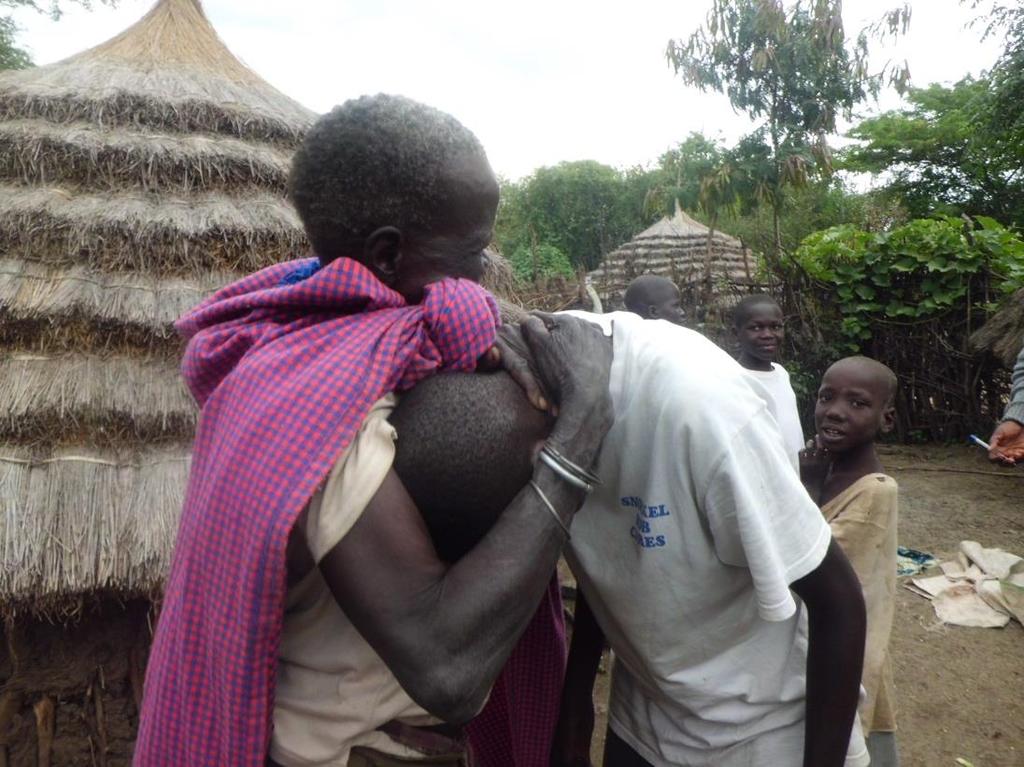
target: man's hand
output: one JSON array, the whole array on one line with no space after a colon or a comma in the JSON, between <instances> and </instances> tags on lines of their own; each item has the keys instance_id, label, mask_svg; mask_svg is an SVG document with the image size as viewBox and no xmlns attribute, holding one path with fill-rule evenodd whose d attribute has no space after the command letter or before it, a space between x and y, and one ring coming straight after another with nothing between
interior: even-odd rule
<instances>
[{"instance_id":1,"label":"man's hand","mask_svg":"<svg viewBox=\"0 0 1024 767\"><path fill-rule=\"evenodd\" d=\"M521 386L534 406L557 414L558 420L550 438L568 456L582 465L590 465L597 454L601 442L592 438L595 432L607 432L612 420L612 406L608 388L613 351L611 338L605 336L598 325L567 315L534 312L518 325L509 325L501 327L496 345L501 365ZM488 363L495 358L489 352Z\"/></svg>"},{"instance_id":2,"label":"man's hand","mask_svg":"<svg viewBox=\"0 0 1024 767\"><path fill-rule=\"evenodd\" d=\"M989 440L990 449L988 454L990 461L1013 465L1019 461L1024 460L1024 425L1014 420L1005 420L1000 423L992 434Z\"/></svg>"}]
</instances>

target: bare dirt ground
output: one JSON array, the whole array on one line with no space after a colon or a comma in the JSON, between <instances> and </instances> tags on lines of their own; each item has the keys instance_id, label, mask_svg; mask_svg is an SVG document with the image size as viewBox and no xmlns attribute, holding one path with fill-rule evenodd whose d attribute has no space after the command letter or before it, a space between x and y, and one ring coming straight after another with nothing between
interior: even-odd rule
<instances>
[{"instance_id":1,"label":"bare dirt ground","mask_svg":"<svg viewBox=\"0 0 1024 767\"><path fill-rule=\"evenodd\" d=\"M1024 767L1024 629L1014 621L1003 629L964 628L937 623L930 602L902 588L903 578L897 589L897 614L892 641L898 704L898 739L903 767L958 767L956 759L964 759L975 767ZM961 540L975 540L988 547L999 547L1024 556L1024 468L1000 469L989 465L980 449L967 447L883 447L882 462L900 484L900 544L931 553L940 560L953 557ZM607 658L602 665L595 694L598 719L592 756L595 765L600 765L607 708Z\"/></svg>"}]
</instances>

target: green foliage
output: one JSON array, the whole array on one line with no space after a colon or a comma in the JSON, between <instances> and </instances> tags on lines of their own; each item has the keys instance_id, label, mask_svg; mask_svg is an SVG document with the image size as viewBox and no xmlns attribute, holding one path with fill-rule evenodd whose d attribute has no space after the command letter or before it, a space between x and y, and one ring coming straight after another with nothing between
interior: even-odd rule
<instances>
[{"instance_id":1,"label":"green foliage","mask_svg":"<svg viewBox=\"0 0 1024 767\"><path fill-rule=\"evenodd\" d=\"M963 220L950 217L915 219L888 232L869 233L847 224L809 235L794 255L794 260L808 276L827 288L839 322L838 332L851 351L872 338L876 323L914 323L932 320L963 305L974 279L983 279L997 291L1010 292L1024 286L1024 243L1018 235L987 218L977 220L978 228L966 227Z\"/></svg>"},{"instance_id":2,"label":"green foliage","mask_svg":"<svg viewBox=\"0 0 1024 767\"><path fill-rule=\"evenodd\" d=\"M505 182L502 186L502 198L496 224L496 239L503 252L515 254L522 248L532 249L536 245L550 245L565 254L573 266L590 270L595 268L604 254L631 238L644 223L643 200L646 189L644 174L638 171L623 172L594 161L578 161L539 169L531 176L517 183Z\"/></svg>"},{"instance_id":3,"label":"green foliage","mask_svg":"<svg viewBox=\"0 0 1024 767\"><path fill-rule=\"evenodd\" d=\"M572 266L567 256L556 247L548 244L541 244L533 248L522 246L514 252L510 260L515 276L521 283L532 283L553 278L571 278L575 275Z\"/></svg>"},{"instance_id":4,"label":"green foliage","mask_svg":"<svg viewBox=\"0 0 1024 767\"><path fill-rule=\"evenodd\" d=\"M657 168L645 175L650 187L645 199L645 209L656 217L673 214L676 201L685 209L694 210L701 206L703 188L705 179L714 176L725 160L725 152L717 141L709 139L700 133L694 132L675 147L663 153L659 159Z\"/></svg>"},{"instance_id":5,"label":"green foliage","mask_svg":"<svg viewBox=\"0 0 1024 767\"><path fill-rule=\"evenodd\" d=\"M995 97L991 80L966 78L950 87L934 84L924 88L912 88L907 92L908 107L866 119L852 129L848 135L863 142L841 154L840 167L857 172L886 173L889 179L884 188L885 195L899 200L912 216L921 217L937 213L987 215L1010 223L1024 223L1024 180L1021 176L1024 149L1019 145L1011 152L1012 135L999 133L994 122Z\"/></svg>"},{"instance_id":6,"label":"green foliage","mask_svg":"<svg viewBox=\"0 0 1024 767\"><path fill-rule=\"evenodd\" d=\"M887 69L875 75L868 72L868 32L862 32L852 45L847 43L841 15L842 0L796 0L787 7L779 0L715 0L705 24L685 41L670 40L665 56L686 83L726 94L735 108L745 112L761 126L737 147L736 154L720 172L718 186L729 190L707 198L708 211L717 210L723 202L768 202L772 209L775 255L781 250L780 216L785 188L804 186L812 176L831 172L831 160L825 136L835 131L837 115L850 113L855 105L869 95L877 93L885 80L902 87L907 71ZM888 14L882 26L894 35L907 28L909 8L905 6Z\"/></svg>"}]
</instances>

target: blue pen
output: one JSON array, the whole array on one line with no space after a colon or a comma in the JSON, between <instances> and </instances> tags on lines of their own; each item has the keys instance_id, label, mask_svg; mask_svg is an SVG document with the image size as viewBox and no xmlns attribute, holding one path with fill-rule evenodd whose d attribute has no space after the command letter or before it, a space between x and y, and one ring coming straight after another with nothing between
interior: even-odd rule
<instances>
[{"instance_id":1,"label":"blue pen","mask_svg":"<svg viewBox=\"0 0 1024 767\"><path fill-rule=\"evenodd\" d=\"M986 450L986 451L990 449L990 445L977 436L973 434L968 436L968 441Z\"/></svg>"}]
</instances>

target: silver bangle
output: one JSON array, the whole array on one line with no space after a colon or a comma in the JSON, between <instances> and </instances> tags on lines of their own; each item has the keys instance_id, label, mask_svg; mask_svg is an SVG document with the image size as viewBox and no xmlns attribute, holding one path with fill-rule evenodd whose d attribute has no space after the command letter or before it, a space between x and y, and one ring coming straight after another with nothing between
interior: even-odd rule
<instances>
[{"instance_id":1,"label":"silver bangle","mask_svg":"<svg viewBox=\"0 0 1024 767\"><path fill-rule=\"evenodd\" d=\"M592 485L600 485L602 480L594 473L583 468L567 458L548 443L546 441L541 450L546 452L566 469L578 477Z\"/></svg>"},{"instance_id":2,"label":"silver bangle","mask_svg":"<svg viewBox=\"0 0 1024 767\"><path fill-rule=\"evenodd\" d=\"M577 477L543 449L539 454L540 460L565 481L587 493L592 492L593 486L581 477Z\"/></svg>"},{"instance_id":3,"label":"silver bangle","mask_svg":"<svg viewBox=\"0 0 1024 767\"><path fill-rule=\"evenodd\" d=\"M533 488L565 534L566 541L571 540L571 534L568 527L563 521L550 501L535 481L531 479L529 483Z\"/></svg>"}]
</instances>

